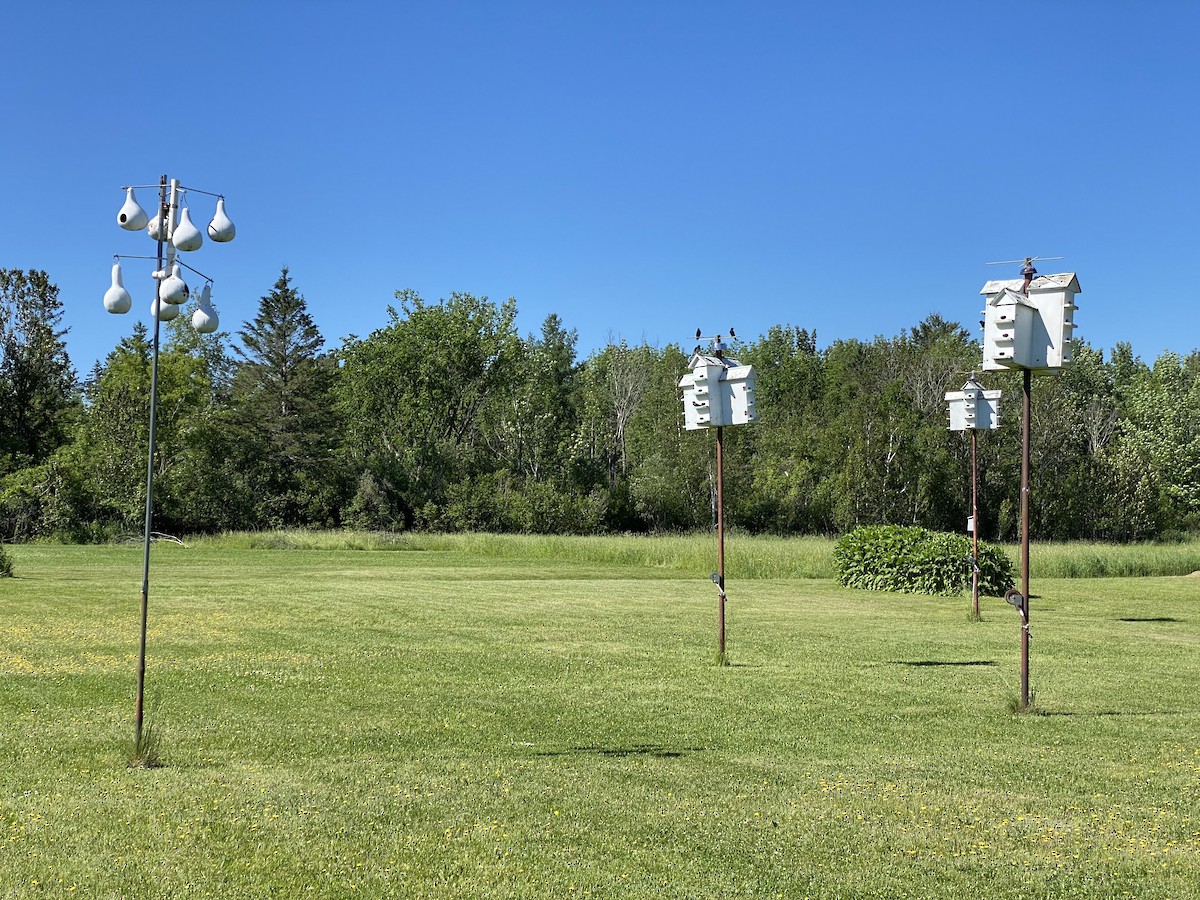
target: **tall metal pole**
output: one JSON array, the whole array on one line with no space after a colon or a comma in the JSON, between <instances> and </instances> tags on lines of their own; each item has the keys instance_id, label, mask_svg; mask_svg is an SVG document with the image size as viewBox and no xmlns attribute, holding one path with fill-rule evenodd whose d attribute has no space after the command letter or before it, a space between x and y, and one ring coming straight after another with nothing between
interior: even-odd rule
<instances>
[{"instance_id":1,"label":"tall metal pole","mask_svg":"<svg viewBox=\"0 0 1200 900\"><path fill-rule=\"evenodd\" d=\"M141 589L140 632L135 713L135 752L140 752L142 745L144 710L144 686L145 682L149 578L153 508L153 482L156 433L158 373L160 340L160 322L162 273L165 267L164 252L164 237L172 212L167 196L167 179L165 175L160 180L159 206L158 213L159 221L157 251L157 269L152 356L145 513L144 532L143 575Z\"/></svg>"},{"instance_id":2,"label":"tall metal pole","mask_svg":"<svg viewBox=\"0 0 1200 900\"><path fill-rule=\"evenodd\" d=\"M1021 484L1020 504L1021 528L1021 594L1023 601L1021 632L1021 709L1027 709L1029 704L1029 650L1030 566L1029 562L1030 548L1030 473L1031 394L1032 372L1027 367L1023 372Z\"/></svg>"},{"instance_id":3,"label":"tall metal pole","mask_svg":"<svg viewBox=\"0 0 1200 900\"><path fill-rule=\"evenodd\" d=\"M979 530L977 494L977 431L972 427L971 432L971 468L972 472L971 501L972 512L971 516L973 549L972 556L972 588L973 610L975 618L979 618L979 573L978 558L979 542L978 538Z\"/></svg>"},{"instance_id":4,"label":"tall metal pole","mask_svg":"<svg viewBox=\"0 0 1200 900\"><path fill-rule=\"evenodd\" d=\"M716 429L717 506L718 556L718 641L720 662L724 663L726 647L725 604L724 522L723 507L723 428L719 425Z\"/></svg>"}]
</instances>

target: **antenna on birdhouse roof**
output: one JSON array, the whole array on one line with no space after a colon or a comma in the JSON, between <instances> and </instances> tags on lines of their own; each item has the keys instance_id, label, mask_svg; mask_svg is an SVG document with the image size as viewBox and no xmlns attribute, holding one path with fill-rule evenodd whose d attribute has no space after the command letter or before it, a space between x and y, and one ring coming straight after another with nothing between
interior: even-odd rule
<instances>
[{"instance_id":1,"label":"antenna on birdhouse roof","mask_svg":"<svg viewBox=\"0 0 1200 900\"><path fill-rule=\"evenodd\" d=\"M1023 280L1020 290L1020 296L1028 297L1030 287L1034 278L1039 274L1034 265L1034 261L1045 260L1058 260L1066 258L1061 256L1049 257L1040 257L1032 256L1017 260L999 261L986 263L989 265L998 265L1021 264L1019 274ZM1012 293L1016 294L1016 289L1012 289Z\"/></svg>"},{"instance_id":2,"label":"antenna on birdhouse roof","mask_svg":"<svg viewBox=\"0 0 1200 900\"><path fill-rule=\"evenodd\" d=\"M1042 257L1036 256L1003 261L986 262L987 265L999 265L1022 264L1026 264L1038 261L1060 260L1066 258L1061 256Z\"/></svg>"},{"instance_id":3,"label":"antenna on birdhouse roof","mask_svg":"<svg viewBox=\"0 0 1200 900\"><path fill-rule=\"evenodd\" d=\"M696 328L695 338L698 342L706 340L710 342L712 351L716 357L721 358L724 352L728 348L723 339L725 335L719 334L707 336L703 336L702 329ZM728 334L731 339L736 339L736 330L732 327L728 330ZM701 349L700 344L697 344L694 353L700 353Z\"/></svg>"}]
</instances>

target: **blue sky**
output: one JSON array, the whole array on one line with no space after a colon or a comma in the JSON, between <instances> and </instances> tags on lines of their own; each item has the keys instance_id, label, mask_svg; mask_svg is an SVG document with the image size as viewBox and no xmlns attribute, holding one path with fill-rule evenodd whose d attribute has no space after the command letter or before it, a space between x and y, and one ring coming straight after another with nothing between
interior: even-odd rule
<instances>
[{"instance_id":1,"label":"blue sky","mask_svg":"<svg viewBox=\"0 0 1200 900\"><path fill-rule=\"evenodd\" d=\"M687 344L696 327L754 337L783 322L817 330L818 342L898 334L933 312L976 329L983 281L1016 271L983 264L1027 255L1066 256L1040 269L1080 275L1077 334L1103 350L1124 339L1144 359L1200 347L1200 315L1193 288L1200 190L1199 4L1187 2L796 2L244 2L87 4L46 2L8 4L0 16L5 52L0 59L0 267L45 269L62 290L71 356L82 375L147 313L153 290L149 262L124 264L134 313L110 317L101 307L113 254L153 253L150 238L116 227L122 185L155 183L162 174L225 197L239 237L184 257L212 278L223 329L237 332L287 265L329 346L384 326L397 289L412 288L431 301L458 291L517 301L521 333L536 333L550 312L578 331L581 358L611 339ZM207 223L212 200L192 195L193 218Z\"/></svg>"}]
</instances>

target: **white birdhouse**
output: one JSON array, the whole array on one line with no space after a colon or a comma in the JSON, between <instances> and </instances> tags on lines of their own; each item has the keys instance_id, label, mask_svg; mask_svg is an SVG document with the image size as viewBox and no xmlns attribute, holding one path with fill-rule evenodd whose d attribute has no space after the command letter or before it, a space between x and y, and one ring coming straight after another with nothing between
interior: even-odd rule
<instances>
[{"instance_id":1,"label":"white birdhouse","mask_svg":"<svg viewBox=\"0 0 1200 900\"><path fill-rule=\"evenodd\" d=\"M696 430L711 427L744 424L757 420L754 392L756 375L752 366L742 366L736 359L696 353L689 363L691 371L680 378L679 387L683 389L684 421L686 430Z\"/></svg>"},{"instance_id":2,"label":"white birdhouse","mask_svg":"<svg viewBox=\"0 0 1200 900\"><path fill-rule=\"evenodd\" d=\"M1001 390L984 390L982 386L972 378L964 385L962 390L944 394L949 404L949 430L954 431L979 430L994 430L999 428L1000 422L999 404Z\"/></svg>"},{"instance_id":3,"label":"white birdhouse","mask_svg":"<svg viewBox=\"0 0 1200 900\"><path fill-rule=\"evenodd\" d=\"M983 370L1029 369L1035 372L1052 373L1071 361L1070 341L1074 331L1075 295L1081 292L1074 272L1034 277L1027 294L1022 293L1022 279L988 281L980 291L986 298L984 314Z\"/></svg>"}]
</instances>

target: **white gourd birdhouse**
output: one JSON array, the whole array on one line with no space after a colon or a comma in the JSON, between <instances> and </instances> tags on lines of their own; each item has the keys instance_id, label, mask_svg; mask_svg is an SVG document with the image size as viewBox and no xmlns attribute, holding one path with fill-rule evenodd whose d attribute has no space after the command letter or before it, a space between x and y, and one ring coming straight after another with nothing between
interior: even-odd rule
<instances>
[{"instance_id":1,"label":"white gourd birdhouse","mask_svg":"<svg viewBox=\"0 0 1200 900\"><path fill-rule=\"evenodd\" d=\"M207 229L209 238L215 242L227 242L233 240L236 234L236 228L226 213L224 197L220 197L217 202L215 214Z\"/></svg>"},{"instance_id":2,"label":"white gourd birdhouse","mask_svg":"<svg viewBox=\"0 0 1200 900\"><path fill-rule=\"evenodd\" d=\"M176 318L179 314L180 309L178 305L159 301L160 300L156 299L152 302L151 309L151 315L159 320L163 322L170 321Z\"/></svg>"},{"instance_id":3,"label":"white gourd birdhouse","mask_svg":"<svg viewBox=\"0 0 1200 900\"><path fill-rule=\"evenodd\" d=\"M191 221L189 208L184 207L181 212L180 220L171 234L171 242L177 250L188 252L198 250L203 242L203 236L199 228Z\"/></svg>"},{"instance_id":4,"label":"white gourd birdhouse","mask_svg":"<svg viewBox=\"0 0 1200 900\"><path fill-rule=\"evenodd\" d=\"M137 231L147 226L149 219L148 215L136 200L134 188L130 187L127 191L127 197L117 216L118 224L124 229L130 231Z\"/></svg>"},{"instance_id":5,"label":"white gourd birdhouse","mask_svg":"<svg viewBox=\"0 0 1200 900\"><path fill-rule=\"evenodd\" d=\"M166 304L180 304L186 301L189 295L188 287L180 275L180 267L176 262L172 267L171 272L161 283L159 290L159 296Z\"/></svg>"},{"instance_id":6,"label":"white gourd birdhouse","mask_svg":"<svg viewBox=\"0 0 1200 900\"><path fill-rule=\"evenodd\" d=\"M152 240L165 242L168 238L169 227L167 217L160 213L149 219L146 229L147 233Z\"/></svg>"},{"instance_id":7,"label":"white gourd birdhouse","mask_svg":"<svg viewBox=\"0 0 1200 900\"><path fill-rule=\"evenodd\" d=\"M122 273L120 263L116 262L112 268L112 285L106 292L103 299L104 306L107 311L114 314L125 314L130 310L132 303L131 296L123 284Z\"/></svg>"},{"instance_id":8,"label":"white gourd birdhouse","mask_svg":"<svg viewBox=\"0 0 1200 900\"><path fill-rule=\"evenodd\" d=\"M197 332L207 334L215 332L219 326L219 318L215 310L211 305L210 297L211 293L211 284L207 283L203 286L198 303L198 308L192 313L191 324Z\"/></svg>"}]
</instances>

